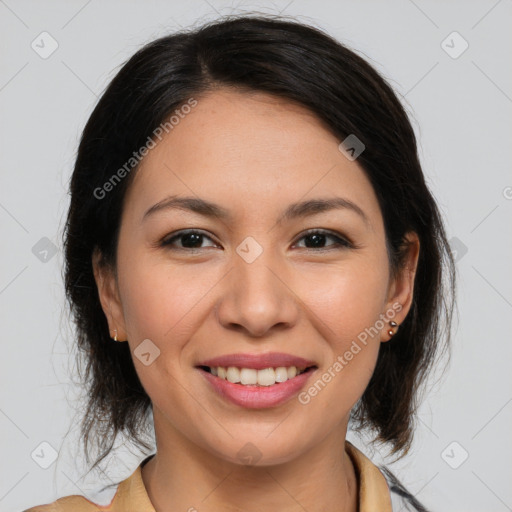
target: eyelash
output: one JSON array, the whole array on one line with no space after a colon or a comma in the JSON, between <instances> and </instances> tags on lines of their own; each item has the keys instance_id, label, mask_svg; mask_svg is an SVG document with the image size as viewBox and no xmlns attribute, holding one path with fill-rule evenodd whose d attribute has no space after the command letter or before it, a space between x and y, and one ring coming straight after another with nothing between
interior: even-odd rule
<instances>
[{"instance_id":1,"label":"eyelash","mask_svg":"<svg viewBox=\"0 0 512 512\"><path fill-rule=\"evenodd\" d=\"M303 248L311 252L329 251L334 249L336 250L350 248L355 248L355 245L346 239L331 231L320 229L310 229L302 234L302 235L297 241L312 235L317 234L327 236L337 241L326 248L321 248L317 249L313 248ZM198 230L191 229L177 232L170 237L167 237L162 240L160 245L170 250L185 251L195 253L204 248L195 248L173 247L171 245L174 241L186 235L192 234L196 234L209 239L213 242L211 238L203 232Z\"/></svg>"}]
</instances>

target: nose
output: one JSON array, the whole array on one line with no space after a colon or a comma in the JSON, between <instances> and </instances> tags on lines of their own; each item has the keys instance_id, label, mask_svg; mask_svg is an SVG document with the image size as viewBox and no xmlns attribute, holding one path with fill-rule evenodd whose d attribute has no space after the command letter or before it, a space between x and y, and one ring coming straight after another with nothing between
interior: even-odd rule
<instances>
[{"instance_id":1,"label":"nose","mask_svg":"<svg viewBox=\"0 0 512 512\"><path fill-rule=\"evenodd\" d=\"M283 266L278 264L267 249L255 261L249 263L235 253L233 257L233 267L224 281L221 296L215 308L218 322L225 328L238 331L252 337L258 337L269 336L272 331L288 329L297 324L299 313L298 299L287 281Z\"/></svg>"}]
</instances>

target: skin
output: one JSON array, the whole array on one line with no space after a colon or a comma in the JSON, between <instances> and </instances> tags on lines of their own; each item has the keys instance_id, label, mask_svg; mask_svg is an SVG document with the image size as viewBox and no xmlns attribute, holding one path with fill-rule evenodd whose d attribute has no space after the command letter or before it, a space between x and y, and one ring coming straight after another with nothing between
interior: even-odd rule
<instances>
[{"instance_id":1,"label":"skin","mask_svg":"<svg viewBox=\"0 0 512 512\"><path fill-rule=\"evenodd\" d=\"M112 331L116 329L119 340L128 340L132 353L142 341L149 338L161 353L148 367L134 356L136 371L153 404L157 454L142 469L143 480L155 510L245 511L270 509L292 511L357 510L357 483L354 468L344 448L349 413L366 388L375 367L380 343L390 340L388 322L341 371L305 406L294 397L281 406L257 410L239 407L218 396L195 366L206 359L230 353L286 352L315 361L318 368L307 383L315 382L364 330L399 303L402 309L392 318L400 325L410 308L419 247L415 233L407 234L411 243L405 268L392 280L386 251L383 219L373 188L357 161L350 161L337 149L340 142L315 115L300 106L263 94L221 89L198 98L198 105L145 157L125 198L117 256L117 275L94 259L94 269L102 306ZM160 210L142 221L145 211L171 194L204 198L230 210L231 220L211 219L189 211L176 209ZM310 198L347 198L364 211L369 223L351 209L336 209L276 224L279 215L289 204ZM254 262L248 264L235 250L250 235L264 250ZM318 248L302 233L311 228L328 230L352 244L336 246L336 240L326 235ZM192 246L188 237L175 239L173 246L161 247L160 242L178 231L193 228L206 235ZM236 454L249 441L262 455L254 464L245 464Z\"/></svg>"}]
</instances>

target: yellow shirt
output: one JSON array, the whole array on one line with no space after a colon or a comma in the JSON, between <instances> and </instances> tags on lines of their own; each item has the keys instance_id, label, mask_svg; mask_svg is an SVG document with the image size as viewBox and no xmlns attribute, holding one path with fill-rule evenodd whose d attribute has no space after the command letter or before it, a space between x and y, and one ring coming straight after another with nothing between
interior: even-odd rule
<instances>
[{"instance_id":1,"label":"yellow shirt","mask_svg":"<svg viewBox=\"0 0 512 512\"><path fill-rule=\"evenodd\" d=\"M50 504L33 507L23 512L156 512L146 491L141 474L142 463L137 468L133 474L119 484L116 492L110 504L105 506L97 505L79 495L68 496L61 498ZM354 465L358 482L359 512L392 512L392 508L389 488L386 479L379 469L364 454L348 441L345 441L345 448Z\"/></svg>"}]
</instances>

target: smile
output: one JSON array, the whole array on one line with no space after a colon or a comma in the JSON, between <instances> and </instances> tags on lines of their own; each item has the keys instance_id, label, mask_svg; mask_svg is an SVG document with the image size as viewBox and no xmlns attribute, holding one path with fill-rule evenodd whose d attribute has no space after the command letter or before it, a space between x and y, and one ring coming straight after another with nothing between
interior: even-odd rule
<instances>
[{"instance_id":1,"label":"smile","mask_svg":"<svg viewBox=\"0 0 512 512\"><path fill-rule=\"evenodd\" d=\"M318 369L318 363L291 354L271 352L259 354L251 354L245 353L229 354L201 361L195 368L206 382L208 388L214 392L216 396L231 404L248 409L259 409L277 407L289 401L300 392L310 378Z\"/></svg>"},{"instance_id":2,"label":"smile","mask_svg":"<svg viewBox=\"0 0 512 512\"><path fill-rule=\"evenodd\" d=\"M217 367L202 366L200 368L219 378L234 384L238 384L246 386L261 386L266 387L285 382L303 373L312 369L314 367L302 368L298 368L295 366L286 367L282 366L274 368L271 367L263 369L245 368L240 368L232 366L228 367L217 366Z\"/></svg>"}]
</instances>

